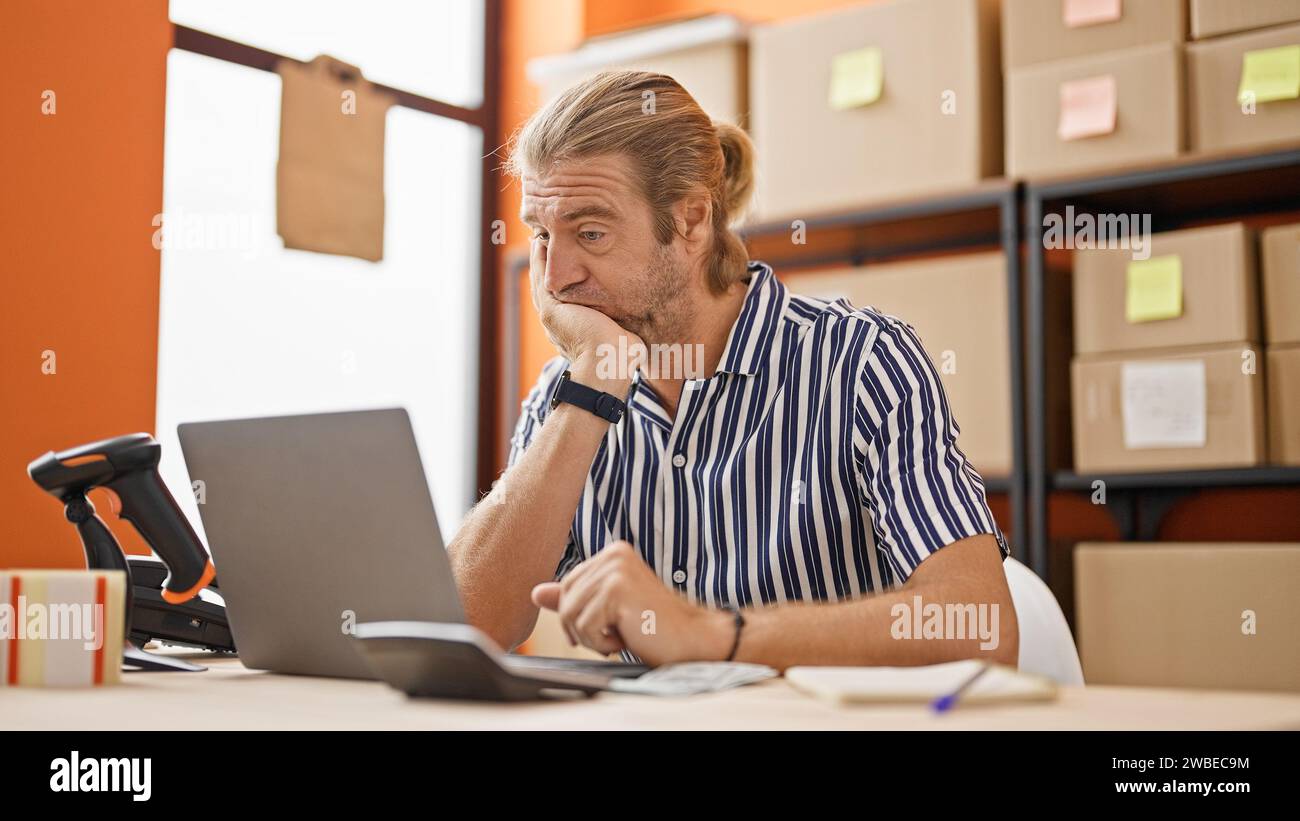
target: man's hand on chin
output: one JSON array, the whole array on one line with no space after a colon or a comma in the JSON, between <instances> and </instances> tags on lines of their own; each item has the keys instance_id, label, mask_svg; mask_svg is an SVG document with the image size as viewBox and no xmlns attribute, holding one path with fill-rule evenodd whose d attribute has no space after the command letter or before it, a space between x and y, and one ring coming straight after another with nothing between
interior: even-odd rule
<instances>
[{"instance_id":1,"label":"man's hand on chin","mask_svg":"<svg viewBox=\"0 0 1300 821\"><path fill-rule=\"evenodd\" d=\"M635 334L624 328L609 316L593 307L557 300L542 284L534 269L530 270L533 303L548 339L571 364L575 371L594 371L596 361L602 354L602 346L609 352L620 351L619 339L626 340L621 350L628 351L639 345L643 347L642 340Z\"/></svg>"},{"instance_id":2,"label":"man's hand on chin","mask_svg":"<svg viewBox=\"0 0 1300 821\"><path fill-rule=\"evenodd\" d=\"M725 611L704 608L693 604L663 584L628 542L618 540L572 570L561 583L549 582L534 586L531 596L534 605L557 612L571 643L582 644L604 655L627 649L652 666L688 660L724 660L731 647L734 629L732 616Z\"/></svg>"}]
</instances>

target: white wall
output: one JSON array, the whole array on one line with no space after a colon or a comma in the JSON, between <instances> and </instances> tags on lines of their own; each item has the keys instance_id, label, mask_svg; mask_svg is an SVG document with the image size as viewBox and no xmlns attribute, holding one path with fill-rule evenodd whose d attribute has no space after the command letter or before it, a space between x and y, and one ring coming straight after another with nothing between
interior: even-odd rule
<instances>
[{"instance_id":1,"label":"white wall","mask_svg":"<svg viewBox=\"0 0 1300 821\"><path fill-rule=\"evenodd\" d=\"M278 151L280 81L276 75L174 49L168 67L157 436L164 446L163 477L196 526L201 526L176 436L178 422L389 406L406 406L411 416L444 535L449 538L473 500L476 441L479 173L482 138L476 128L402 108L391 108L387 121L385 258L381 263L285 249L275 232L275 168Z\"/></svg>"}]
</instances>

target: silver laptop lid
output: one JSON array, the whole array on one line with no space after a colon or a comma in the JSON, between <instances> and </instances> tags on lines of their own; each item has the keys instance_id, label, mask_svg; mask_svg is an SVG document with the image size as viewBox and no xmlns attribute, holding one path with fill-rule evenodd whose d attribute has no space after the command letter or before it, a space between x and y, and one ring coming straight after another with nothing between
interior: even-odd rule
<instances>
[{"instance_id":1,"label":"silver laptop lid","mask_svg":"<svg viewBox=\"0 0 1300 821\"><path fill-rule=\"evenodd\" d=\"M351 645L345 630L360 622L399 620L463 622L464 618L409 418L403 408L183 424L177 428L190 479L205 482L205 501L199 508L239 656L247 667L286 673L375 678L368 665Z\"/></svg>"}]
</instances>

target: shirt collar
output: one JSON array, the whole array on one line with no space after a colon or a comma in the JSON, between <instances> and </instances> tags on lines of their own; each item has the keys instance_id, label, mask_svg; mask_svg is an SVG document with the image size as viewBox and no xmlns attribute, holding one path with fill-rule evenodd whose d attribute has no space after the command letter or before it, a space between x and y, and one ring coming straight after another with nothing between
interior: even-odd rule
<instances>
[{"instance_id":1,"label":"shirt collar","mask_svg":"<svg viewBox=\"0 0 1300 821\"><path fill-rule=\"evenodd\" d=\"M746 267L749 278L747 293L740 312L730 332L716 372L742 375L755 375L769 361L786 307L787 289L779 281L768 264L760 261L750 261ZM628 405L666 429L671 429L672 423L663 412L660 404L650 388L644 384L644 375L639 368L634 375L628 399Z\"/></svg>"},{"instance_id":2,"label":"shirt collar","mask_svg":"<svg viewBox=\"0 0 1300 821\"><path fill-rule=\"evenodd\" d=\"M780 319L784 314L787 295L786 287L778 281L769 265L760 261L750 261L747 266L749 277L748 289L742 308L731 330L722 356L719 361L718 372L746 375L754 375L768 362L780 325Z\"/></svg>"}]
</instances>

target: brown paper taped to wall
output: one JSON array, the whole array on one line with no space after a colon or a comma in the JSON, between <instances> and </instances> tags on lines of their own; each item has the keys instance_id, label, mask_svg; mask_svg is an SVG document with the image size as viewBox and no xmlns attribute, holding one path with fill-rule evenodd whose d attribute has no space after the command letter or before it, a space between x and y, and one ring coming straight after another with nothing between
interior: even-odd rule
<instances>
[{"instance_id":1,"label":"brown paper taped to wall","mask_svg":"<svg viewBox=\"0 0 1300 821\"><path fill-rule=\"evenodd\" d=\"M359 257L371 261L382 260L384 232L384 146L386 113L395 100L365 80L358 68L322 54L306 64L284 59L276 67L282 81L280 148L277 169L277 230L287 248Z\"/></svg>"}]
</instances>

